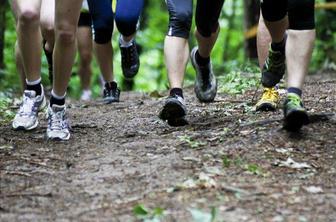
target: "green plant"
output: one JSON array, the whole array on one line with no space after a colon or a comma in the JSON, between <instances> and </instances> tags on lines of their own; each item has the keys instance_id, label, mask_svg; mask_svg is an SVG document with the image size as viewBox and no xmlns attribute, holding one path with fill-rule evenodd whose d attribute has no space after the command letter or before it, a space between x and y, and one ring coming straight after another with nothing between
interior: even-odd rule
<instances>
[{"instance_id":1,"label":"green plant","mask_svg":"<svg viewBox=\"0 0 336 222\"><path fill-rule=\"evenodd\" d=\"M160 222L160 220L163 216L164 215L164 211L162 208L158 207L157 207L153 209L146 208L144 205L140 204L137 204L133 209L133 213L135 217L139 220L141 220L144 222Z\"/></svg>"},{"instance_id":2,"label":"green plant","mask_svg":"<svg viewBox=\"0 0 336 222\"><path fill-rule=\"evenodd\" d=\"M186 143L190 148L195 149L196 149L202 146L206 145L206 142L202 142L194 140L189 136L187 135L183 135L185 136L181 136L177 137L179 138L181 142Z\"/></svg>"}]
</instances>

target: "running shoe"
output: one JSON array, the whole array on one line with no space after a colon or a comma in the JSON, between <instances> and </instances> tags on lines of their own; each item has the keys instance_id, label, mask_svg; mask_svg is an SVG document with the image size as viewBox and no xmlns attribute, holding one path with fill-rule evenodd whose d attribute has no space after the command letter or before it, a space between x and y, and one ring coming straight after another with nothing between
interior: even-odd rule
<instances>
[{"instance_id":1,"label":"running shoe","mask_svg":"<svg viewBox=\"0 0 336 222\"><path fill-rule=\"evenodd\" d=\"M117 83L113 82L111 83L106 83L104 87L103 94L103 102L107 104L113 103L115 102L119 102L120 94L120 90L117 86Z\"/></svg>"},{"instance_id":2,"label":"running shoe","mask_svg":"<svg viewBox=\"0 0 336 222\"><path fill-rule=\"evenodd\" d=\"M65 140L69 140L70 136L70 128L66 114L66 107L65 105L61 106L57 105L54 104L52 107L48 106L48 120L47 135L47 139L54 140L61 140L59 141Z\"/></svg>"},{"instance_id":3,"label":"running shoe","mask_svg":"<svg viewBox=\"0 0 336 222\"><path fill-rule=\"evenodd\" d=\"M23 96L23 101L18 111L13 120L12 125L15 130L30 130L35 129L38 125L38 112L44 109L46 105L46 99L44 93L43 86L42 88L42 94L37 96L36 97L36 92L31 90L25 90Z\"/></svg>"},{"instance_id":4,"label":"running shoe","mask_svg":"<svg viewBox=\"0 0 336 222\"><path fill-rule=\"evenodd\" d=\"M269 49L269 54L262 70L262 79L261 79L263 86L268 87L273 87L280 82L280 81L283 77L285 73L286 68L285 57L285 53L278 51L273 51L271 47Z\"/></svg>"},{"instance_id":5,"label":"running shoe","mask_svg":"<svg viewBox=\"0 0 336 222\"><path fill-rule=\"evenodd\" d=\"M296 132L294 131L299 131L303 125L307 125L309 122L309 118L307 112L304 107L301 98L297 94L293 93L288 93L287 98L284 105L284 127L286 130Z\"/></svg>"},{"instance_id":6,"label":"running shoe","mask_svg":"<svg viewBox=\"0 0 336 222\"><path fill-rule=\"evenodd\" d=\"M90 101L92 97L92 93L91 90L83 90L80 98L81 101Z\"/></svg>"},{"instance_id":7,"label":"running shoe","mask_svg":"<svg viewBox=\"0 0 336 222\"><path fill-rule=\"evenodd\" d=\"M256 105L256 111L275 111L277 108L280 101L280 97L278 92L276 88L275 87L269 88L265 87L261 98Z\"/></svg>"},{"instance_id":8,"label":"running shoe","mask_svg":"<svg viewBox=\"0 0 336 222\"><path fill-rule=\"evenodd\" d=\"M214 101L214 99L217 93L217 81L213 71L211 62L205 66L199 66L196 61L196 53L198 49L196 46L191 52L191 61L196 73L195 85L194 90L198 99L202 102L210 102Z\"/></svg>"},{"instance_id":9,"label":"running shoe","mask_svg":"<svg viewBox=\"0 0 336 222\"><path fill-rule=\"evenodd\" d=\"M139 70L140 64L139 56L135 40L132 40L132 42L130 46L126 47L122 47L120 43L119 43L121 54L122 71L125 78L127 79L131 79L137 74Z\"/></svg>"},{"instance_id":10,"label":"running shoe","mask_svg":"<svg viewBox=\"0 0 336 222\"><path fill-rule=\"evenodd\" d=\"M167 98L163 107L161 111L160 110L159 118L160 118L165 121L168 121L168 124L174 126L178 126L187 124L186 123L185 117L187 113L187 111L186 106L184 100L181 96L176 95L172 95Z\"/></svg>"}]
</instances>

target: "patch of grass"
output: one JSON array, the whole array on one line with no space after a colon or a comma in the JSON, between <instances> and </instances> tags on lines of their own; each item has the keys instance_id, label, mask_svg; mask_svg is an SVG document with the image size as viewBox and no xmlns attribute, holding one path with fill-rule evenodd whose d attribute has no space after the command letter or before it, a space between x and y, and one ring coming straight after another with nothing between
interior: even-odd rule
<instances>
[{"instance_id":1,"label":"patch of grass","mask_svg":"<svg viewBox=\"0 0 336 222\"><path fill-rule=\"evenodd\" d=\"M180 141L187 144L190 148L195 149L196 149L200 147L206 145L206 142L203 142L197 141L193 139L189 136L187 135L183 135L185 136L180 136L178 137Z\"/></svg>"},{"instance_id":2,"label":"patch of grass","mask_svg":"<svg viewBox=\"0 0 336 222\"><path fill-rule=\"evenodd\" d=\"M237 94L242 94L247 90L253 88L257 88L260 83L260 72L258 67L254 65L248 64L249 65L232 70L226 74L218 78L219 84L219 89L218 91L222 93Z\"/></svg>"},{"instance_id":3,"label":"patch of grass","mask_svg":"<svg viewBox=\"0 0 336 222\"><path fill-rule=\"evenodd\" d=\"M1 95L0 96L0 124L2 123L6 123L10 121L14 118L15 114L9 107L12 101L11 99L5 96Z\"/></svg>"},{"instance_id":4,"label":"patch of grass","mask_svg":"<svg viewBox=\"0 0 336 222\"><path fill-rule=\"evenodd\" d=\"M133 213L136 218L144 222L160 222L162 218L164 215L164 211L162 208L158 207L157 207L153 209L146 208L144 205L140 204L137 204L133 209Z\"/></svg>"},{"instance_id":5,"label":"patch of grass","mask_svg":"<svg viewBox=\"0 0 336 222\"><path fill-rule=\"evenodd\" d=\"M223 168L228 168L233 165L245 171L254 175L261 176L267 176L262 168L262 167L254 163L246 163L242 158L238 157L234 159L232 159L228 156L223 154L222 159Z\"/></svg>"}]
</instances>

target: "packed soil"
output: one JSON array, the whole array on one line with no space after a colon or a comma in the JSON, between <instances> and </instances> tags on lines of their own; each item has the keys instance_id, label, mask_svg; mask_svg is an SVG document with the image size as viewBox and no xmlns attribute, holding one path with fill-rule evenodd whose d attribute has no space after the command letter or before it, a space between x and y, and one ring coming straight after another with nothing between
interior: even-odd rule
<instances>
[{"instance_id":1,"label":"packed soil","mask_svg":"<svg viewBox=\"0 0 336 222\"><path fill-rule=\"evenodd\" d=\"M0 221L137 221L138 214L133 212L136 205L143 204L150 213L156 208L163 208L160 221L196 221L198 217L190 213L196 211L205 214L215 208L217 221L336 221L336 74L320 74L309 78L304 89L304 102L311 116L311 123L297 133L289 133L282 129L282 111L258 113L253 111L253 105L261 92L254 89L240 95L219 94L214 103L204 104L198 102L191 87L186 90L186 100L188 108L188 125L180 127L172 127L159 119L157 114L164 100L156 93L148 94L131 92L122 94L120 103L108 105L95 101L85 104L73 101L69 102L68 109L72 127L72 136L69 142L46 141L44 137L47 124L44 113L40 113L40 126L32 132L16 132L11 129L10 123L0 125Z\"/></svg>"}]
</instances>

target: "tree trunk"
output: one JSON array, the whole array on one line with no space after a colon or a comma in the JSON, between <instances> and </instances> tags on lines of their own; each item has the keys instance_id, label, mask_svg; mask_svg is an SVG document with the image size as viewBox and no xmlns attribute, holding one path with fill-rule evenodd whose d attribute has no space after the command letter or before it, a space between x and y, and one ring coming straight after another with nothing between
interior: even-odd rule
<instances>
[{"instance_id":1,"label":"tree trunk","mask_svg":"<svg viewBox=\"0 0 336 222\"><path fill-rule=\"evenodd\" d=\"M260 11L260 7L259 0L245 0L244 3L244 25L245 31L247 31L259 23L258 22ZM254 38L245 39L245 42L244 47L246 56L251 59L257 59L257 52L256 37L252 37Z\"/></svg>"},{"instance_id":2,"label":"tree trunk","mask_svg":"<svg viewBox=\"0 0 336 222\"><path fill-rule=\"evenodd\" d=\"M5 68L4 61L4 44L5 46L4 40L6 21L6 16L7 0L0 0L0 70L4 69Z\"/></svg>"}]
</instances>

